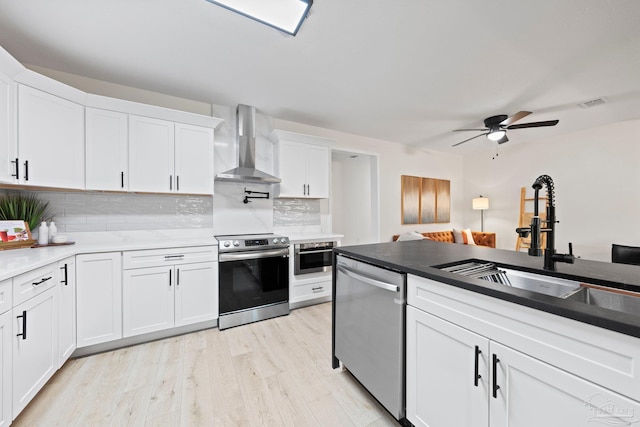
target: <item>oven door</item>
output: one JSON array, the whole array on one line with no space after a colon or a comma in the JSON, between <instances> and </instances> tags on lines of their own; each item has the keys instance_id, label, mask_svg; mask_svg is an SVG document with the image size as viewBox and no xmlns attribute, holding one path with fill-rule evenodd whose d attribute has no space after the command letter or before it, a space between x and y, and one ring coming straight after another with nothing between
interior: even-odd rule
<instances>
[{"instance_id":1,"label":"oven door","mask_svg":"<svg viewBox=\"0 0 640 427\"><path fill-rule=\"evenodd\" d=\"M232 253L223 253L219 255L219 313L223 314L288 301L289 293L289 249L277 249L273 250Z\"/></svg>"},{"instance_id":2,"label":"oven door","mask_svg":"<svg viewBox=\"0 0 640 427\"><path fill-rule=\"evenodd\" d=\"M294 245L294 274L297 275L312 273L331 271L332 265L332 253L333 247L305 249L303 245Z\"/></svg>"}]
</instances>

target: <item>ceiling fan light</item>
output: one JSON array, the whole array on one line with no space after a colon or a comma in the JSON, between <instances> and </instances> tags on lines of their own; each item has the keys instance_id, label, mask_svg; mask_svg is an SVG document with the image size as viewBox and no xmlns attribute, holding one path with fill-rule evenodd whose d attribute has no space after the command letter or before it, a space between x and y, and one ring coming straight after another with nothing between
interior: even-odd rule
<instances>
[{"instance_id":1,"label":"ceiling fan light","mask_svg":"<svg viewBox=\"0 0 640 427\"><path fill-rule=\"evenodd\" d=\"M487 134L487 138L492 141L498 141L502 139L506 134L506 131L504 130L496 130Z\"/></svg>"}]
</instances>

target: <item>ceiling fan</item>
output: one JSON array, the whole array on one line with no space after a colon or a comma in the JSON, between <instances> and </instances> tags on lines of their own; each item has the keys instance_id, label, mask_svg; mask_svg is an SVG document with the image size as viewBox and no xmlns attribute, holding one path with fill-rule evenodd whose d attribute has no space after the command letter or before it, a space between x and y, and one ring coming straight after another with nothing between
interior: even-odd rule
<instances>
[{"instance_id":1,"label":"ceiling fan","mask_svg":"<svg viewBox=\"0 0 640 427\"><path fill-rule=\"evenodd\" d=\"M509 140L506 135L506 130L538 127L555 126L560 120L555 120L514 124L513 123L533 113L525 111L521 111L509 117L506 115L498 115L489 117L484 120L485 129L460 129L454 130L454 132L465 131L473 131L484 132L480 134L455 144L452 146L454 147L479 137L486 135L488 139L495 141L499 144L503 144Z\"/></svg>"}]
</instances>

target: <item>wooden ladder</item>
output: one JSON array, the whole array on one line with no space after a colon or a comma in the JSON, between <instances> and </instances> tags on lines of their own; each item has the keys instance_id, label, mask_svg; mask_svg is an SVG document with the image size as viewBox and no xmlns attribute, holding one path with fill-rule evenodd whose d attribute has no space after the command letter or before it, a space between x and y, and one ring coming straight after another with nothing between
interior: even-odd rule
<instances>
[{"instance_id":1,"label":"wooden ladder","mask_svg":"<svg viewBox=\"0 0 640 427\"><path fill-rule=\"evenodd\" d=\"M522 186L520 197L520 211L518 227L526 227L530 226L532 218L534 214L534 197L526 197L526 188ZM530 235L525 238L521 237L518 235L516 243L516 251L520 251L523 249L529 249L531 240ZM539 202L544 200L544 206L539 207L539 216L543 222L546 218L546 207L548 204L548 199L545 197L539 197ZM540 244L543 249L546 245L546 233L542 233Z\"/></svg>"}]
</instances>

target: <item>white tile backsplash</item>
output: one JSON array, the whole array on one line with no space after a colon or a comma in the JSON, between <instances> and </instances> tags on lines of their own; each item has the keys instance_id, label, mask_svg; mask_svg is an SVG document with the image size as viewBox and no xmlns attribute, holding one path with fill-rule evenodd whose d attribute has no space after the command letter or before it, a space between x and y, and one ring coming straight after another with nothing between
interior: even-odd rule
<instances>
[{"instance_id":1,"label":"white tile backsplash","mask_svg":"<svg viewBox=\"0 0 640 427\"><path fill-rule=\"evenodd\" d=\"M54 212L53 219L56 223L59 233L70 232L150 230L179 229L211 229L213 225L213 202L211 196L193 196L130 194L120 194L88 192L37 191L36 194L42 199L48 201Z\"/></svg>"},{"instance_id":2,"label":"white tile backsplash","mask_svg":"<svg viewBox=\"0 0 640 427\"><path fill-rule=\"evenodd\" d=\"M273 207L274 213L274 227L284 227L317 226L321 226L321 217L320 200L316 199L275 199Z\"/></svg>"}]
</instances>

